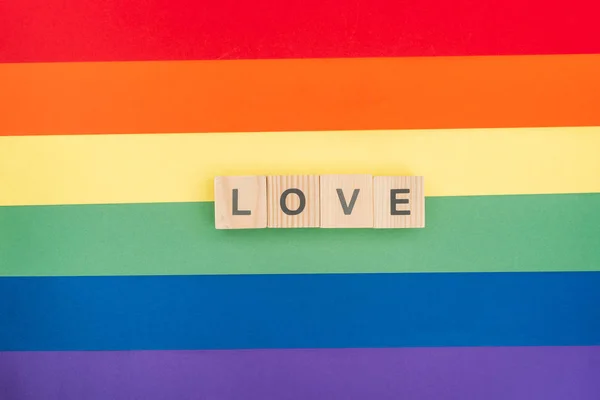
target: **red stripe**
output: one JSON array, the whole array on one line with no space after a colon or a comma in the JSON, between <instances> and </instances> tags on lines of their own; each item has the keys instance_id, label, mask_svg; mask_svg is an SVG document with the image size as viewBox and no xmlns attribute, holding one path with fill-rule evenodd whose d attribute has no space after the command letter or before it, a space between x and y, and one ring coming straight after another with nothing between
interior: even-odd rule
<instances>
[{"instance_id":1,"label":"red stripe","mask_svg":"<svg viewBox=\"0 0 600 400\"><path fill-rule=\"evenodd\" d=\"M155 60L354 57L488 55L600 53L600 1L594 0L276 0L7 0L0 7L0 62Z\"/></svg>"}]
</instances>

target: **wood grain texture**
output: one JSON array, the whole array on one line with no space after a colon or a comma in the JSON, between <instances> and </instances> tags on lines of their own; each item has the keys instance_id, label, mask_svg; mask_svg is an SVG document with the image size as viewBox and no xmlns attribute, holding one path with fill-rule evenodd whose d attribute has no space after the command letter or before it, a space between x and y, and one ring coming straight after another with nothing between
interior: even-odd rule
<instances>
[{"instance_id":1,"label":"wood grain texture","mask_svg":"<svg viewBox=\"0 0 600 400\"><path fill-rule=\"evenodd\" d=\"M373 179L372 175L320 175L320 216L321 220L320 225L323 228L373 228Z\"/></svg>"},{"instance_id":2,"label":"wood grain texture","mask_svg":"<svg viewBox=\"0 0 600 400\"><path fill-rule=\"evenodd\" d=\"M268 228L288 228L319 227L319 212L320 208L319 187L319 175L292 175L290 176L268 176L267 181L268 203ZM284 192L290 189L295 190L285 196L285 205L289 211L298 214L292 215L286 214L282 208L281 200ZM301 209L301 196L303 196L305 202L303 210ZM298 193L298 189L302 194Z\"/></svg>"},{"instance_id":3,"label":"wood grain texture","mask_svg":"<svg viewBox=\"0 0 600 400\"><path fill-rule=\"evenodd\" d=\"M378 176L374 178L374 213L375 211L374 224L374 228L420 228L425 227L424 179L420 176ZM394 198L400 200L408 200L408 203L396 203L392 206L392 190L409 190L409 193L397 193ZM403 214L393 215L393 210Z\"/></svg>"},{"instance_id":4,"label":"wood grain texture","mask_svg":"<svg viewBox=\"0 0 600 400\"><path fill-rule=\"evenodd\" d=\"M218 229L235 229L266 228L267 224L267 209L266 176L220 176L215 178L215 227Z\"/></svg>"}]
</instances>

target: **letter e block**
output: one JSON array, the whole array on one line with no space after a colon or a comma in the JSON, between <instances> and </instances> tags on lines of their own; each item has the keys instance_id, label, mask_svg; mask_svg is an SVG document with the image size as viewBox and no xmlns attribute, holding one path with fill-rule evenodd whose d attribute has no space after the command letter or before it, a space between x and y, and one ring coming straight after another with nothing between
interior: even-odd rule
<instances>
[{"instance_id":1,"label":"letter e block","mask_svg":"<svg viewBox=\"0 0 600 400\"><path fill-rule=\"evenodd\" d=\"M266 176L223 176L215 178L214 182L215 200L215 225L216 229L237 229L266 228L267 224L267 201Z\"/></svg>"},{"instance_id":2,"label":"letter e block","mask_svg":"<svg viewBox=\"0 0 600 400\"><path fill-rule=\"evenodd\" d=\"M320 175L321 221L321 228L373 228L373 177L370 175Z\"/></svg>"},{"instance_id":3,"label":"letter e block","mask_svg":"<svg viewBox=\"0 0 600 400\"><path fill-rule=\"evenodd\" d=\"M296 175L294 176L267 176L268 228L288 228L319 227L319 175Z\"/></svg>"},{"instance_id":4,"label":"letter e block","mask_svg":"<svg viewBox=\"0 0 600 400\"><path fill-rule=\"evenodd\" d=\"M374 178L374 213L375 211L374 224L374 228L421 228L425 226L425 212L424 181L423 177L417 176L379 176Z\"/></svg>"}]
</instances>

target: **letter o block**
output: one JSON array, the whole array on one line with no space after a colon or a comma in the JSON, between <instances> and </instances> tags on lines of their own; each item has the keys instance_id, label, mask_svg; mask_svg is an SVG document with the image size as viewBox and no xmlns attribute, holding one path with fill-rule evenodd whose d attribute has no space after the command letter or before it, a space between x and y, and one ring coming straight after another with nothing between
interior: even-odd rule
<instances>
[{"instance_id":1,"label":"letter o block","mask_svg":"<svg viewBox=\"0 0 600 400\"><path fill-rule=\"evenodd\" d=\"M374 196L374 228L423 228L425 225L425 212L424 183L423 176L375 176L373 188Z\"/></svg>"},{"instance_id":2,"label":"letter o block","mask_svg":"<svg viewBox=\"0 0 600 400\"><path fill-rule=\"evenodd\" d=\"M237 229L266 228L267 224L267 201L266 176L221 176L215 178L214 182L215 198L215 225L216 229Z\"/></svg>"},{"instance_id":3,"label":"letter o block","mask_svg":"<svg viewBox=\"0 0 600 400\"><path fill-rule=\"evenodd\" d=\"M267 176L268 228L290 228L319 227L319 212L320 208L319 197L319 176L307 175L296 175L292 176Z\"/></svg>"}]
</instances>

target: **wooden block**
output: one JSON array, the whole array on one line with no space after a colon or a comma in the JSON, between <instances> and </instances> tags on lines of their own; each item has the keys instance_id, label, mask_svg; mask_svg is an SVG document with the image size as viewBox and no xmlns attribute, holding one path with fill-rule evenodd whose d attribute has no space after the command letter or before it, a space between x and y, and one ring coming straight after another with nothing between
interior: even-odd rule
<instances>
[{"instance_id":1,"label":"wooden block","mask_svg":"<svg viewBox=\"0 0 600 400\"><path fill-rule=\"evenodd\" d=\"M321 222L320 226L324 228L373 228L373 177L370 175L320 175L320 198L321 202L320 215Z\"/></svg>"},{"instance_id":2,"label":"wooden block","mask_svg":"<svg viewBox=\"0 0 600 400\"><path fill-rule=\"evenodd\" d=\"M424 181L423 177L415 176L379 176L374 178L374 213L375 211L374 224L374 228L421 228L425 226L425 214Z\"/></svg>"},{"instance_id":3,"label":"wooden block","mask_svg":"<svg viewBox=\"0 0 600 400\"><path fill-rule=\"evenodd\" d=\"M288 228L319 227L319 175L296 175L292 176L267 176L268 210L268 228Z\"/></svg>"},{"instance_id":4,"label":"wooden block","mask_svg":"<svg viewBox=\"0 0 600 400\"><path fill-rule=\"evenodd\" d=\"M223 176L215 178L214 182L215 200L215 223L216 229L237 229L266 228L267 224L267 199L266 176Z\"/></svg>"}]
</instances>

